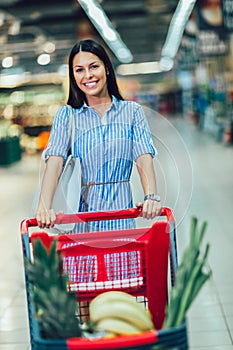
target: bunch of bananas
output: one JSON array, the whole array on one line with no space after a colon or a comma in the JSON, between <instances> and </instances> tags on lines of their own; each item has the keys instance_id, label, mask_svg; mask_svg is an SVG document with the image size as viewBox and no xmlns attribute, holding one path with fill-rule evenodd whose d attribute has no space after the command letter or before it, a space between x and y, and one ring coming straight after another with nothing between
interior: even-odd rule
<instances>
[{"instance_id":1,"label":"bunch of bananas","mask_svg":"<svg viewBox=\"0 0 233 350\"><path fill-rule=\"evenodd\" d=\"M106 336L128 335L137 334L154 329L154 327L150 313L144 306L138 303L134 297L127 293L118 291L111 291L100 294L91 301L89 306L90 320L95 325L97 330L102 330L106 332Z\"/></svg>"}]
</instances>

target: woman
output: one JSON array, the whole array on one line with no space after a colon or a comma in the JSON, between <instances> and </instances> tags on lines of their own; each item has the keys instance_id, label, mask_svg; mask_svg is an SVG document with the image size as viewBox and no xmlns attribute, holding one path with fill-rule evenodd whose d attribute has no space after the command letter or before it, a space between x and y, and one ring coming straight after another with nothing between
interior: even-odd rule
<instances>
[{"instance_id":1,"label":"woman","mask_svg":"<svg viewBox=\"0 0 233 350\"><path fill-rule=\"evenodd\" d=\"M76 124L74 152L76 157L80 157L83 183L79 211L93 211L122 209L133 207L131 190L129 183L134 160L136 163L145 197L143 203L142 216L147 219L152 219L161 212L160 198L157 194L156 181L152 158L157 154L153 145L149 129L141 105L131 101L125 101L119 92L114 71L110 60L103 47L91 40L84 40L74 46L69 56L69 68L70 86L68 104L72 107ZM60 108L56 114L52 127L49 144L45 152L46 165L36 217L39 227L54 227L56 215L52 207L52 201L56 186L69 150L68 129L69 109L67 105ZM102 221L89 223L89 231L95 231L128 228L134 227L134 219L123 219L125 220ZM77 225L77 231L86 230Z\"/></svg>"}]
</instances>

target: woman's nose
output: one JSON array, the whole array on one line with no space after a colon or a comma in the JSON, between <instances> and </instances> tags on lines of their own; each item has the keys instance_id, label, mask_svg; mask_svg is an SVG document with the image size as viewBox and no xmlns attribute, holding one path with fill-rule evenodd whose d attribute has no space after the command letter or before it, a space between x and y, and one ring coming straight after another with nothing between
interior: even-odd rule
<instances>
[{"instance_id":1,"label":"woman's nose","mask_svg":"<svg viewBox=\"0 0 233 350\"><path fill-rule=\"evenodd\" d=\"M93 76L92 71L90 69L86 69L85 72L85 77L90 78Z\"/></svg>"}]
</instances>

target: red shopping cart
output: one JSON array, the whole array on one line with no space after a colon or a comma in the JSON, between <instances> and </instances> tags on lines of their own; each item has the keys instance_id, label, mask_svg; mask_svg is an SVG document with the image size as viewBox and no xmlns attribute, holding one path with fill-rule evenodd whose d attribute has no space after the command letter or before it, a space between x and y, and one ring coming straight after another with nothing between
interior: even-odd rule
<instances>
[{"instance_id":1,"label":"red shopping cart","mask_svg":"<svg viewBox=\"0 0 233 350\"><path fill-rule=\"evenodd\" d=\"M42 338L39 332L38 325L34 317L33 310L30 300L30 295L26 273L26 281L29 318L31 340L33 349L146 349L150 349L154 346L160 345L167 349L175 347L179 349L188 349L188 342L185 322L180 328L165 330L161 330L165 316L166 307L169 297L169 282L173 287L177 265L177 257L175 223L172 211L168 208L163 208L160 217L148 228L139 228L116 231L96 232L77 234L62 234L58 236L50 235L42 230L38 230L28 235L29 227L37 225L36 219L28 219L21 222L21 231L24 255L30 259L34 257L32 247L35 240L40 239L47 247L55 238L58 243L58 253L62 255L63 271L69 275L68 289L73 292L77 292L79 305L84 302L88 304L98 294L111 290L120 290L134 295L138 302L142 302L151 312L156 331L144 333L136 336L118 337L111 339L94 339L75 338L55 341ZM129 218L135 218L140 215L140 210L133 208L131 209L96 213L92 212L73 214L62 214L57 216L56 224L62 224L74 222L85 222L103 220L109 220Z\"/></svg>"}]
</instances>

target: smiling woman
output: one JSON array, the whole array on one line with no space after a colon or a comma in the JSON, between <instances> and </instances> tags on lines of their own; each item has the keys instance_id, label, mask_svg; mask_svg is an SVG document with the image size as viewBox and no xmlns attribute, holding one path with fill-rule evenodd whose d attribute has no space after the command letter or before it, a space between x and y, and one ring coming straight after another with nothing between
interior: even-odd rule
<instances>
[{"instance_id":1,"label":"smiling woman","mask_svg":"<svg viewBox=\"0 0 233 350\"><path fill-rule=\"evenodd\" d=\"M124 209L133 207L133 201L130 180L134 161L138 170L144 194L144 201L135 205L143 205L142 216L147 219L151 219L160 214L161 206L156 186L156 178L153 163L153 158L157 153L152 142L151 134L142 107L134 101L125 101L119 92L113 67L109 58L103 47L91 40L84 40L74 46L71 51L69 59L69 69L70 85L68 103L72 108L75 122L74 156L80 158L82 173L82 182L81 197L78 211L95 211ZM67 158L70 146L69 133L69 121L68 106L63 106L56 113L53 124L48 145L44 153L46 165L36 217L40 227L53 227L56 216L52 204L54 194L63 165ZM99 221L86 224L77 224L75 228L76 232L134 228L135 224L134 219L122 219L124 220Z\"/></svg>"}]
</instances>

